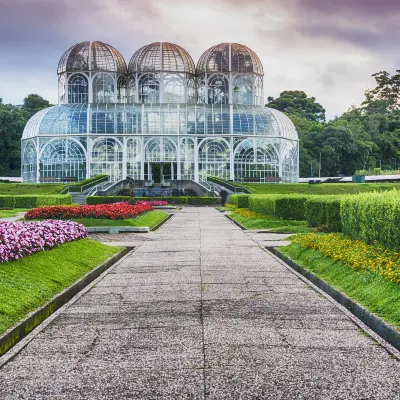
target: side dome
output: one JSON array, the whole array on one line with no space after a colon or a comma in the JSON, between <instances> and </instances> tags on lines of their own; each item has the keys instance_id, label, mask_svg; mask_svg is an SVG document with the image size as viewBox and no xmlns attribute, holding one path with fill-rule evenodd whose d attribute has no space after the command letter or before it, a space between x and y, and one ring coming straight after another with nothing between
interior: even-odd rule
<instances>
[{"instance_id":1,"label":"side dome","mask_svg":"<svg viewBox=\"0 0 400 400\"><path fill-rule=\"evenodd\" d=\"M195 65L191 56L185 49L175 44L164 42L156 42L145 46L136 51L129 62L128 71L130 73L143 72L175 72L195 74Z\"/></svg>"},{"instance_id":2,"label":"side dome","mask_svg":"<svg viewBox=\"0 0 400 400\"><path fill-rule=\"evenodd\" d=\"M246 73L254 73L263 76L264 74L262 63L256 53L246 46L236 43L221 43L210 48L202 54L198 62L196 70L196 74L212 73L216 73L220 72L225 73L231 72Z\"/></svg>"},{"instance_id":3,"label":"side dome","mask_svg":"<svg viewBox=\"0 0 400 400\"><path fill-rule=\"evenodd\" d=\"M62 56L58 65L58 75L66 72L89 71L98 71L115 72L125 74L127 70L126 63L120 52L113 47L105 43L97 41L88 41L84 42L78 43L68 49Z\"/></svg>"}]
</instances>

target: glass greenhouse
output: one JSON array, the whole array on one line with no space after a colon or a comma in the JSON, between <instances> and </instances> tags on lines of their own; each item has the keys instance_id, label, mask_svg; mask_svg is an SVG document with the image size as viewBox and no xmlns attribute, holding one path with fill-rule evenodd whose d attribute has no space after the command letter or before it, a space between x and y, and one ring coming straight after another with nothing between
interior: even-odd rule
<instances>
[{"instance_id":1,"label":"glass greenhouse","mask_svg":"<svg viewBox=\"0 0 400 400\"><path fill-rule=\"evenodd\" d=\"M58 67L58 105L42 110L32 117L25 128L22 139L22 176L24 182L77 181L100 174L107 174L113 182L129 177L138 180L154 180L153 171L161 168L160 183L169 180L198 180L213 176L240 182L298 182L298 136L292 121L281 112L263 106L263 67L257 55L248 47L234 43L223 43L209 49L200 58L197 68L187 51L175 44L159 42L144 46L134 53L127 67L122 55L112 46L99 42L83 42L73 46L62 55Z\"/></svg>"}]
</instances>

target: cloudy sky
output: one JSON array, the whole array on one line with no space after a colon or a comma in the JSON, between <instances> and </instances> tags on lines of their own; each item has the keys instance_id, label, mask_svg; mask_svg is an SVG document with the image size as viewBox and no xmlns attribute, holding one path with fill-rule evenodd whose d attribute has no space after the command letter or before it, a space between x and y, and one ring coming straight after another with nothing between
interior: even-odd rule
<instances>
[{"instance_id":1,"label":"cloudy sky","mask_svg":"<svg viewBox=\"0 0 400 400\"><path fill-rule=\"evenodd\" d=\"M283 90L303 90L310 96L314 96L327 110L327 116L331 118L363 100L364 91L374 86L373 73L383 70L393 73L400 68L400 0L394 0L150 0L0 0L0 95L5 103L19 104L28 93L37 93L55 103L57 99L57 83L56 70L59 58L67 48L78 42L89 40L103 41L116 47L128 62L133 53L141 46L154 41L164 41L179 44L187 50L196 62L205 50L215 44L228 41L245 44L258 54L264 66L265 98L278 95Z\"/></svg>"}]
</instances>

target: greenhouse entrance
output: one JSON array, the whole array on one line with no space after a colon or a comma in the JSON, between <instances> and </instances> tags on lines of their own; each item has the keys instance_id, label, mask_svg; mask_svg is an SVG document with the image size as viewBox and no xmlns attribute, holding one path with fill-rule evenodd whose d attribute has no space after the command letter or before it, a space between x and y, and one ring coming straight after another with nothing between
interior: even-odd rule
<instances>
[{"instance_id":1,"label":"greenhouse entrance","mask_svg":"<svg viewBox=\"0 0 400 400\"><path fill-rule=\"evenodd\" d=\"M177 179L177 162L166 162L162 163L145 163L145 178L147 175L148 180L152 180L154 183L159 184L164 183L171 180Z\"/></svg>"}]
</instances>

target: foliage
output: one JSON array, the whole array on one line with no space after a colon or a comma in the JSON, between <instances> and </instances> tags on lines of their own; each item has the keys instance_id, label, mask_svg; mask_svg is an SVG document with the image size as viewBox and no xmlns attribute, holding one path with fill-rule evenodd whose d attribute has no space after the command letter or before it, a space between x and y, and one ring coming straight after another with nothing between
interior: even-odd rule
<instances>
[{"instance_id":1,"label":"foliage","mask_svg":"<svg viewBox=\"0 0 400 400\"><path fill-rule=\"evenodd\" d=\"M14 196L9 195L5 196L0 196L0 208L29 208L45 206L58 205L66 205L72 203L72 199L71 195L20 195Z\"/></svg>"},{"instance_id":2,"label":"foliage","mask_svg":"<svg viewBox=\"0 0 400 400\"><path fill-rule=\"evenodd\" d=\"M248 199L249 209L264 215L268 215L287 220L293 219L294 220L305 220L305 203L310 196L294 194L290 195L269 194L268 195L251 195Z\"/></svg>"},{"instance_id":3,"label":"foliage","mask_svg":"<svg viewBox=\"0 0 400 400\"><path fill-rule=\"evenodd\" d=\"M378 315L385 320L400 329L400 286L368 270L356 270L339 261L335 261L319 252L306 247L303 247L298 244L292 244L286 247L280 247L280 251L308 270L312 272L329 284L364 306L370 311Z\"/></svg>"},{"instance_id":4,"label":"foliage","mask_svg":"<svg viewBox=\"0 0 400 400\"><path fill-rule=\"evenodd\" d=\"M329 257L336 261L340 261L356 270L367 270L376 273L394 283L400 283L400 253L392 251L379 244L370 245L358 240L352 240L338 233L320 234L310 233L310 234L298 236L293 239L293 243L319 251L324 255Z\"/></svg>"},{"instance_id":5,"label":"foliage","mask_svg":"<svg viewBox=\"0 0 400 400\"><path fill-rule=\"evenodd\" d=\"M361 194L357 196L350 196L343 199L341 209L341 218L343 226L343 233L353 239L358 239L370 244L380 243L391 249L400 249L400 193L395 190L389 192Z\"/></svg>"},{"instance_id":6,"label":"foliage","mask_svg":"<svg viewBox=\"0 0 400 400\"><path fill-rule=\"evenodd\" d=\"M240 208L247 208L249 205L249 196L247 195L241 195L237 197L237 206Z\"/></svg>"},{"instance_id":7,"label":"foliage","mask_svg":"<svg viewBox=\"0 0 400 400\"><path fill-rule=\"evenodd\" d=\"M325 109L318 103L316 103L315 97L308 97L304 91L294 90L296 91L283 91L278 98L268 97L268 107L274 108L289 115L304 118L310 121L321 122L325 121Z\"/></svg>"},{"instance_id":8,"label":"foliage","mask_svg":"<svg viewBox=\"0 0 400 400\"><path fill-rule=\"evenodd\" d=\"M310 227L326 227L329 231L338 232L342 230L342 225L340 211L342 197L336 196L316 196L308 198L305 204L305 216Z\"/></svg>"},{"instance_id":9,"label":"foliage","mask_svg":"<svg viewBox=\"0 0 400 400\"><path fill-rule=\"evenodd\" d=\"M45 250L66 242L72 241L86 237L87 233L86 229L81 225L74 222L66 221L51 221L29 222L6 222L0 222L0 263L23 258L36 252Z\"/></svg>"},{"instance_id":10,"label":"foliage","mask_svg":"<svg viewBox=\"0 0 400 400\"><path fill-rule=\"evenodd\" d=\"M37 308L42 306L54 296L75 282L80 278L120 250L120 248L107 246L101 243L86 239L76 241L63 244L49 250L37 253L19 260L5 263L0 265L0 334Z\"/></svg>"},{"instance_id":11,"label":"foliage","mask_svg":"<svg viewBox=\"0 0 400 400\"><path fill-rule=\"evenodd\" d=\"M150 204L129 205L128 203L116 203L114 204L82 205L78 206L67 206L45 207L37 208L29 210L25 215L25 219L70 219L85 218L108 219L116 220L121 219L134 218L144 213L153 210Z\"/></svg>"},{"instance_id":12,"label":"foliage","mask_svg":"<svg viewBox=\"0 0 400 400\"><path fill-rule=\"evenodd\" d=\"M7 176L20 176L21 162L20 164L21 156L21 139L23 130L30 117L38 111L51 105L40 96L32 94L24 98L24 103L21 108L10 104L3 104L1 97L0 100L0 174Z\"/></svg>"}]
</instances>

